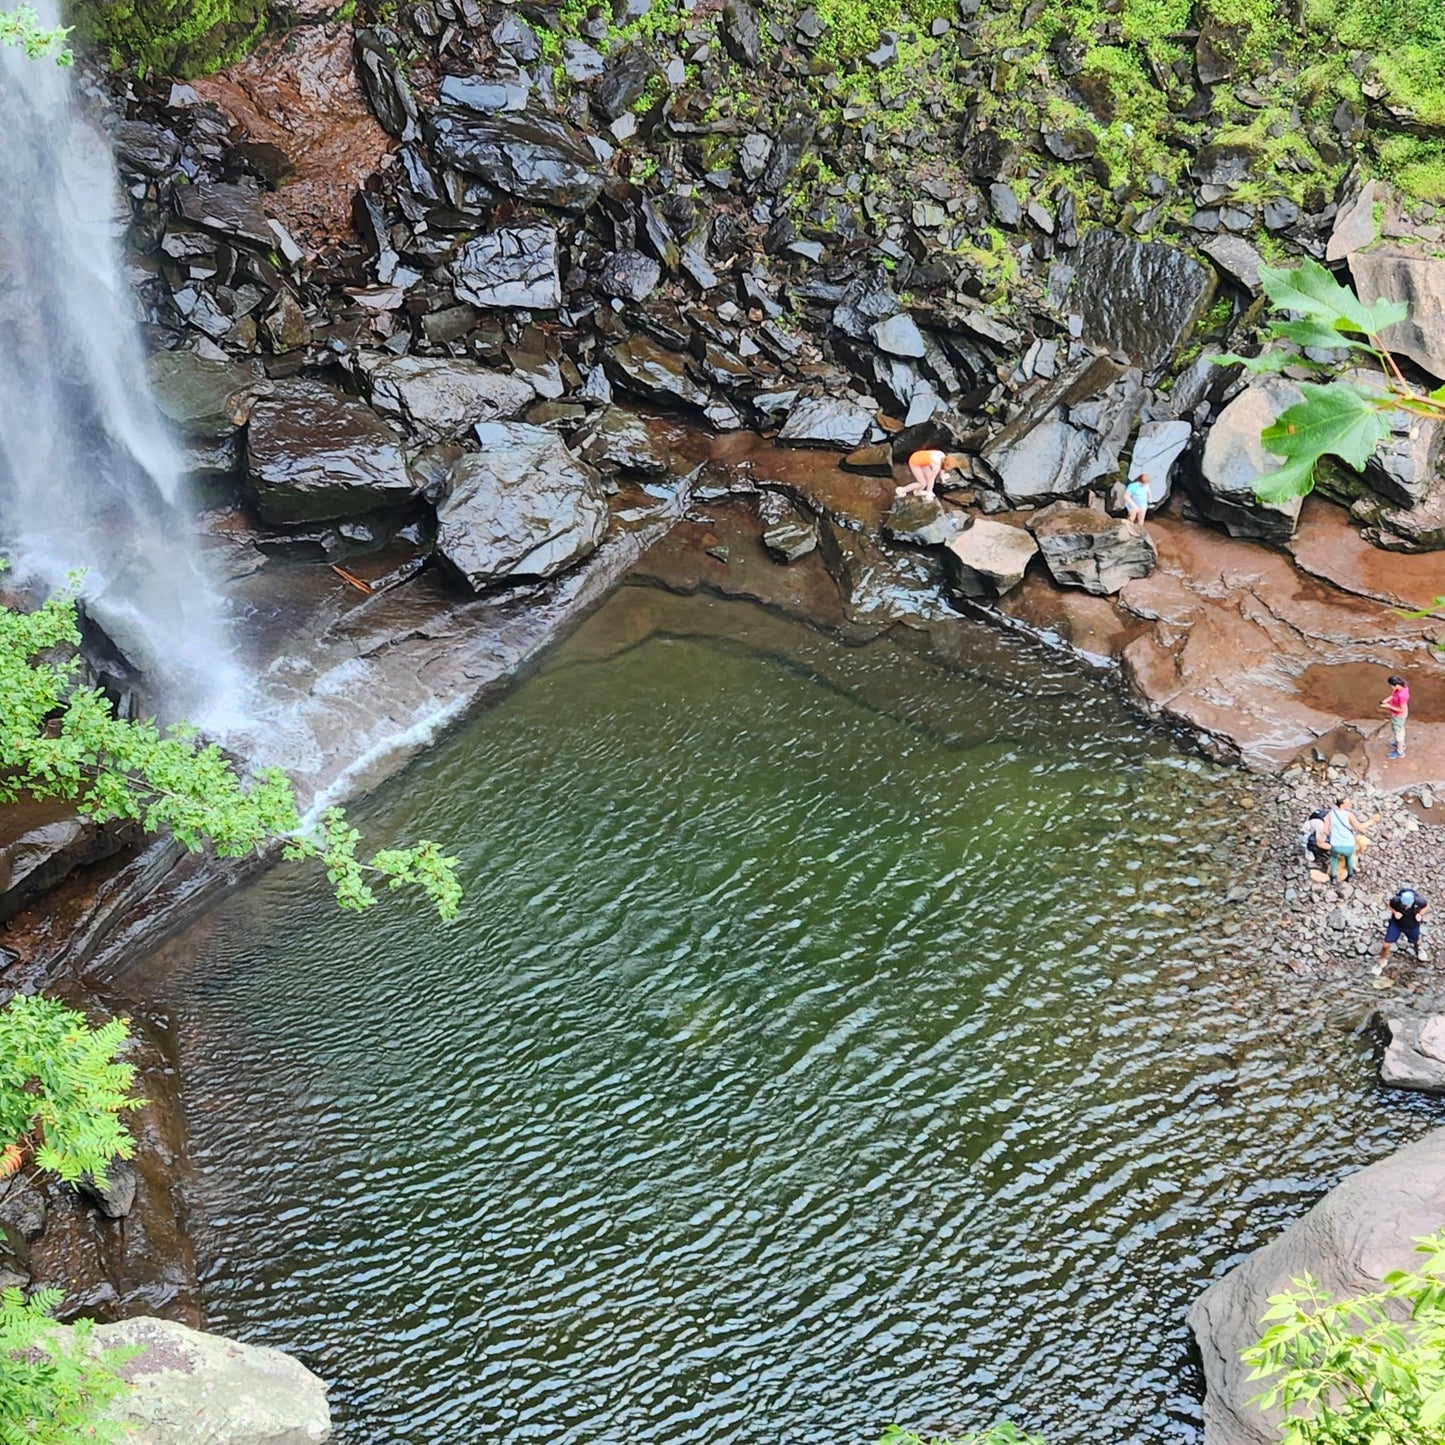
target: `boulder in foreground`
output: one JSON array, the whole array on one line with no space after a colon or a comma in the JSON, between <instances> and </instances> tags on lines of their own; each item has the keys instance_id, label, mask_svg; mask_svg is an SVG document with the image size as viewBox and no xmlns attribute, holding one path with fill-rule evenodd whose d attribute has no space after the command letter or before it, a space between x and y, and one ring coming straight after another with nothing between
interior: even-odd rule
<instances>
[{"instance_id":1,"label":"boulder in foreground","mask_svg":"<svg viewBox=\"0 0 1445 1445\"><path fill-rule=\"evenodd\" d=\"M945 543L945 567L954 590L966 598L986 598L1003 595L1022 581L1029 563L1039 549L1033 537L1023 528L978 517L968 528Z\"/></svg>"},{"instance_id":2,"label":"boulder in foreground","mask_svg":"<svg viewBox=\"0 0 1445 1445\"><path fill-rule=\"evenodd\" d=\"M1284 1234L1228 1272L1202 1295L1189 1312L1189 1324L1199 1345L1206 1381L1204 1405L1204 1445L1277 1445L1279 1413L1264 1414L1247 1402L1260 1392L1261 1382L1248 1380L1239 1353L1260 1340L1268 1297L1289 1288L1292 1280L1309 1272L1336 1299L1378 1290L1387 1272L1418 1268L1415 1239L1438 1230L1445 1215L1445 1132L1444 1128L1345 1179Z\"/></svg>"},{"instance_id":3,"label":"boulder in foreground","mask_svg":"<svg viewBox=\"0 0 1445 1445\"><path fill-rule=\"evenodd\" d=\"M325 1383L299 1362L277 1350L253 1346L197 1331L171 1321L142 1317L96 1327L92 1337L101 1348L138 1347L142 1352L118 1368L132 1388L111 1407L112 1417L131 1427L136 1445L323 1445L332 1438Z\"/></svg>"}]
</instances>

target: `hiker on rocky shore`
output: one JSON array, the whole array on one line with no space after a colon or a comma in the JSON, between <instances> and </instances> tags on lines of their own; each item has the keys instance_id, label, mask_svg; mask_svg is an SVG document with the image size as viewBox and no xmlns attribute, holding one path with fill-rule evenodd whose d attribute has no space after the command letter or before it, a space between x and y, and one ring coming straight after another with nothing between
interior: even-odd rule
<instances>
[{"instance_id":1,"label":"hiker on rocky shore","mask_svg":"<svg viewBox=\"0 0 1445 1445\"><path fill-rule=\"evenodd\" d=\"M1391 745L1387 753L1388 759L1399 759L1405 757L1405 729L1409 711L1410 689L1404 677L1397 675L1392 675L1387 679L1393 691L1380 703L1380 707L1388 713L1391 733Z\"/></svg>"},{"instance_id":2,"label":"hiker on rocky shore","mask_svg":"<svg viewBox=\"0 0 1445 1445\"><path fill-rule=\"evenodd\" d=\"M1338 795L1326 818L1330 856L1329 874L1332 880L1343 882L1351 880L1356 870L1358 836L1363 833L1368 824L1359 820L1350 807L1350 800L1344 795ZM1336 879L1336 862L1341 865L1342 874Z\"/></svg>"},{"instance_id":3,"label":"hiker on rocky shore","mask_svg":"<svg viewBox=\"0 0 1445 1445\"><path fill-rule=\"evenodd\" d=\"M1406 887L1401 889L1387 902L1390 915L1378 960L1373 971L1378 977L1383 971L1393 947L1402 935L1412 944L1418 962L1428 962L1428 955L1421 941L1421 927L1428 905L1424 897L1413 889Z\"/></svg>"},{"instance_id":4,"label":"hiker on rocky shore","mask_svg":"<svg viewBox=\"0 0 1445 1445\"><path fill-rule=\"evenodd\" d=\"M1150 480L1148 474L1141 474L1125 485L1125 518L1127 523L1143 528L1151 498L1150 493Z\"/></svg>"},{"instance_id":5,"label":"hiker on rocky shore","mask_svg":"<svg viewBox=\"0 0 1445 1445\"><path fill-rule=\"evenodd\" d=\"M965 458L959 455L947 454L937 449L922 449L912 453L907 462L914 481L896 488L896 495L901 497L915 492L921 495L933 496L936 483L944 471L964 466Z\"/></svg>"}]
</instances>

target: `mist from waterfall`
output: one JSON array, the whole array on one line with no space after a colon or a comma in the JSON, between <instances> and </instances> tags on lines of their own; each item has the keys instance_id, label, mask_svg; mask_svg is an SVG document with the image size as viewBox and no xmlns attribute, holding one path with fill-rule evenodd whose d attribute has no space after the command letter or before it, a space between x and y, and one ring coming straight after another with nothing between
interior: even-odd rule
<instances>
[{"instance_id":1,"label":"mist from waterfall","mask_svg":"<svg viewBox=\"0 0 1445 1445\"><path fill-rule=\"evenodd\" d=\"M202 726L223 720L238 692L217 601L198 564L179 453L151 400L131 295L121 272L119 243L127 218L107 144L80 112L72 72L12 49L0 51L0 462L0 548L17 580L53 590L77 569L86 569L81 591L87 609L131 664L143 671L165 714L187 716ZM42 22L53 25L51 4L41 3Z\"/></svg>"}]
</instances>

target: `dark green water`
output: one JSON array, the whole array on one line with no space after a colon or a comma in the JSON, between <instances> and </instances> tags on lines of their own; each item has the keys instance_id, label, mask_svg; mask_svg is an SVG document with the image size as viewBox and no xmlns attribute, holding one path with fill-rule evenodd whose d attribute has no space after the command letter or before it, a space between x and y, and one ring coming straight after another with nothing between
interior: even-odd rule
<instances>
[{"instance_id":1,"label":"dark green water","mask_svg":"<svg viewBox=\"0 0 1445 1445\"><path fill-rule=\"evenodd\" d=\"M1246 954L1261 920L1232 918L1221 896L1236 868L1218 812L1231 781L1126 714L1105 688L1023 646L959 624L951 636L965 671L941 669L886 642L848 650L750 608L629 589L526 683L372 802L364 826L377 842L430 834L462 855L468 902L460 923L441 929L403 905L338 917L317 881L284 869L212 913L163 960L183 1039L197 1175L192 1193L212 1328L293 1350L328 1380L346 1445L484 1441L651 1445L872 1441L886 1422L963 1430L1007 1412L1060 1445L1195 1440L1197 1405L1182 1316L1202 1285L1297 1216L1346 1171L1428 1128L1428 1107L1384 1102L1372 1085L1369 1040L1297 1003L1286 1010Z\"/></svg>"}]
</instances>

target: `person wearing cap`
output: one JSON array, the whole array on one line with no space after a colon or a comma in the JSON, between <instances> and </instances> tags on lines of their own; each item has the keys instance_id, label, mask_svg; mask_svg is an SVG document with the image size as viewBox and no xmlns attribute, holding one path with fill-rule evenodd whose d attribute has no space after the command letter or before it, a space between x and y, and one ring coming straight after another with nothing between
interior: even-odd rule
<instances>
[{"instance_id":1,"label":"person wearing cap","mask_svg":"<svg viewBox=\"0 0 1445 1445\"><path fill-rule=\"evenodd\" d=\"M1389 901L1390 918L1387 925L1385 938L1374 972L1378 976L1383 970L1393 947L1402 935L1408 939L1414 949L1418 961L1427 962L1428 956L1421 942L1421 925L1428 906L1422 895L1410 888L1402 888Z\"/></svg>"}]
</instances>

